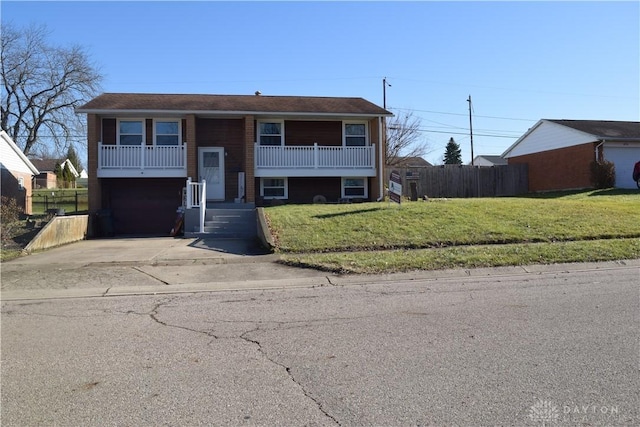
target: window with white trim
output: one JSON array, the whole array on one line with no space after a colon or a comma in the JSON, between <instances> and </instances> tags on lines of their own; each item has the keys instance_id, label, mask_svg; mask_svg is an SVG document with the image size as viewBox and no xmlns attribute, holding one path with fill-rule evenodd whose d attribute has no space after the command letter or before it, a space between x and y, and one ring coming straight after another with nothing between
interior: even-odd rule
<instances>
[{"instance_id":1,"label":"window with white trim","mask_svg":"<svg viewBox=\"0 0 640 427\"><path fill-rule=\"evenodd\" d=\"M271 146L279 146L284 144L284 121L259 121L258 124L258 141L260 145Z\"/></svg>"},{"instance_id":2,"label":"window with white trim","mask_svg":"<svg viewBox=\"0 0 640 427\"><path fill-rule=\"evenodd\" d=\"M155 119L154 122L154 144L161 146L171 146L180 145L181 139L181 120Z\"/></svg>"},{"instance_id":3,"label":"window with white trim","mask_svg":"<svg viewBox=\"0 0 640 427\"><path fill-rule=\"evenodd\" d=\"M129 119L125 120L118 120L118 136L117 140L119 145L142 145L145 139L144 132L145 128L144 124L144 120L136 119Z\"/></svg>"},{"instance_id":4,"label":"window with white trim","mask_svg":"<svg viewBox=\"0 0 640 427\"><path fill-rule=\"evenodd\" d=\"M261 178L260 183L260 195L265 199L288 199L288 178Z\"/></svg>"},{"instance_id":5,"label":"window with white trim","mask_svg":"<svg viewBox=\"0 0 640 427\"><path fill-rule=\"evenodd\" d=\"M347 178L342 178L342 198L368 198L368 182L367 178L361 177L349 177Z\"/></svg>"},{"instance_id":6,"label":"window with white trim","mask_svg":"<svg viewBox=\"0 0 640 427\"><path fill-rule=\"evenodd\" d=\"M368 138L367 131L367 122L344 122L343 127L344 142L344 146L366 146Z\"/></svg>"}]
</instances>

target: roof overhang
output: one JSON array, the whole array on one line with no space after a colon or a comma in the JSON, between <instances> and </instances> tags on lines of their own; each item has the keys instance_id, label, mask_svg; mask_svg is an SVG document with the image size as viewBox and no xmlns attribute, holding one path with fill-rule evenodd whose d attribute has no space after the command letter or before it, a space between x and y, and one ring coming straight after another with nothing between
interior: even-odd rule
<instances>
[{"instance_id":1,"label":"roof overhang","mask_svg":"<svg viewBox=\"0 0 640 427\"><path fill-rule=\"evenodd\" d=\"M4 131L0 131L0 137L7 142L7 143L24 163L31 171L34 175L38 175L40 172L26 156L15 143L9 135Z\"/></svg>"},{"instance_id":2,"label":"roof overhang","mask_svg":"<svg viewBox=\"0 0 640 427\"><path fill-rule=\"evenodd\" d=\"M379 114L362 113L334 112L329 113L323 112L289 112L267 111L231 111L209 110L143 110L139 109L131 110L105 109L85 109L79 108L74 111L77 113L104 115L138 116L142 115L157 116L184 116L188 115L203 116L211 116L238 117L251 116L288 117L299 117L303 118L326 117L371 118L384 117L392 117L393 113Z\"/></svg>"}]
</instances>

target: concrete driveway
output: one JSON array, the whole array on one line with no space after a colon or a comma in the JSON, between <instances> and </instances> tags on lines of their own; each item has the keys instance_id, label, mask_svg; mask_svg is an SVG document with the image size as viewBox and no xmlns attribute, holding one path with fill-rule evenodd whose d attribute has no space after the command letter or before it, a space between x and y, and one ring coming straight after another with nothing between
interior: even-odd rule
<instances>
[{"instance_id":1,"label":"concrete driveway","mask_svg":"<svg viewBox=\"0 0 640 427\"><path fill-rule=\"evenodd\" d=\"M22 257L2 264L2 299L56 298L116 295L123 294L188 292L207 290L217 290L280 287L294 284L283 279L294 279L303 286L327 283L327 274L313 270L292 268L276 263L278 255L267 253L255 241L243 240L156 237L144 238L123 238L86 240Z\"/></svg>"},{"instance_id":2,"label":"concrete driveway","mask_svg":"<svg viewBox=\"0 0 640 427\"><path fill-rule=\"evenodd\" d=\"M235 290L354 285L393 282L397 283L463 277L476 277L535 274L626 267L639 268L640 260L632 260L597 263L543 265L428 271L416 271L404 273L368 275L340 275L309 269L289 267L278 263L279 255L266 253L255 241L214 239L157 237L131 237L106 239L86 240L23 257L1 264L1 300L15 300L152 294L165 294Z\"/></svg>"}]
</instances>

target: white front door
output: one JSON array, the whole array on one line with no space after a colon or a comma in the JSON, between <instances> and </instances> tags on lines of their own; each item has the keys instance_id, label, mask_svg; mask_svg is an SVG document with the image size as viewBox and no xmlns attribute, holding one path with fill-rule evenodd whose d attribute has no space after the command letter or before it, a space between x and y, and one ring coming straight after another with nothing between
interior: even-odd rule
<instances>
[{"instance_id":1,"label":"white front door","mask_svg":"<svg viewBox=\"0 0 640 427\"><path fill-rule=\"evenodd\" d=\"M220 147L201 147L199 150L199 181L206 180L206 196L207 200L225 200L225 183L224 160L224 148Z\"/></svg>"}]
</instances>

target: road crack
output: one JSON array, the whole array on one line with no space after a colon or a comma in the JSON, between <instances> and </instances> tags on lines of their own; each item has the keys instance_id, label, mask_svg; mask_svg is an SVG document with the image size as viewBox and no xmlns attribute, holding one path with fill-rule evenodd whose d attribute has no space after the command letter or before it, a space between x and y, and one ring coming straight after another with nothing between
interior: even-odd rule
<instances>
[{"instance_id":1,"label":"road crack","mask_svg":"<svg viewBox=\"0 0 640 427\"><path fill-rule=\"evenodd\" d=\"M131 268L147 276L152 278L152 279L156 280L165 285L171 285L171 283L165 281L149 273L138 267L135 266Z\"/></svg>"},{"instance_id":2,"label":"road crack","mask_svg":"<svg viewBox=\"0 0 640 427\"><path fill-rule=\"evenodd\" d=\"M322 402L311 394L295 377L292 372L290 367L287 366L270 357L265 350L262 345L258 340L248 337L248 334L261 330L259 326L257 328L247 331L238 336L240 338L249 343L256 345L259 351L267 361L285 370L285 371L292 382L301 390L305 397L311 400L318 408L322 414L339 426L341 426L340 422L332 415L326 411L322 404Z\"/></svg>"}]
</instances>

